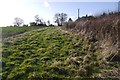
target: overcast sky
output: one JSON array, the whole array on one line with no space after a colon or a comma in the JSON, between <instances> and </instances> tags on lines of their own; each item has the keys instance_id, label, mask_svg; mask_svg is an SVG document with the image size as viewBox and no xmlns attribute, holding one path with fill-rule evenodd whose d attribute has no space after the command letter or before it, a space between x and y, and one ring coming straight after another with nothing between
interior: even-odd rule
<instances>
[{"instance_id":1,"label":"overcast sky","mask_svg":"<svg viewBox=\"0 0 120 80\"><path fill-rule=\"evenodd\" d=\"M51 23L54 23L54 17L55 13L62 12L67 13L69 18L70 16L74 21L77 17L77 10L79 7L80 11L80 16L86 15L86 14L90 15L94 15L104 12L112 11L116 11L118 8L117 0L109 0L109 2L98 2L94 1L92 2L88 2L87 0L83 2L79 2L76 0L74 1L76 2L70 1L70 0L65 2L65 0L56 0L58 1L52 0L51 1L45 0L0 0L0 26L6 26L13 25L14 19L15 17L19 17L23 19L25 24L29 24L29 22L33 22L34 20L34 16L37 15L38 15L46 21L50 20Z\"/></svg>"}]
</instances>

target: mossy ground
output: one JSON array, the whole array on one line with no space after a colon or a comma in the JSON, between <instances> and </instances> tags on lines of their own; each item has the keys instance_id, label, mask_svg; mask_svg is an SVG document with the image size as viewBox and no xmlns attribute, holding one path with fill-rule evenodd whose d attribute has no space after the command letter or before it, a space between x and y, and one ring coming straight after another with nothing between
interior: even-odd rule
<instances>
[{"instance_id":1,"label":"mossy ground","mask_svg":"<svg viewBox=\"0 0 120 80\"><path fill-rule=\"evenodd\" d=\"M82 36L74 34L71 33L63 30L59 27L49 27L41 30L32 31L28 33L16 36L16 37L9 38L4 41L3 42L2 61L3 71L2 75L3 79L8 80L34 80L45 79L45 80L49 78L54 79L77 78L92 78L98 76L99 71L100 73L100 68L102 69L101 65L100 67L101 59L100 61L97 54L99 51L99 49L93 44L89 42L90 41L86 39Z\"/></svg>"}]
</instances>

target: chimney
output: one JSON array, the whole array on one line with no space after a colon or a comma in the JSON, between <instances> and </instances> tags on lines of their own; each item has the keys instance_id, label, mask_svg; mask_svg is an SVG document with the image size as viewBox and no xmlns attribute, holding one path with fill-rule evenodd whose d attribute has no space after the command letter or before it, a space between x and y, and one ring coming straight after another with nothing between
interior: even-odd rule
<instances>
[{"instance_id":1,"label":"chimney","mask_svg":"<svg viewBox=\"0 0 120 80\"><path fill-rule=\"evenodd\" d=\"M79 15L79 7L78 10L78 20L80 18Z\"/></svg>"}]
</instances>

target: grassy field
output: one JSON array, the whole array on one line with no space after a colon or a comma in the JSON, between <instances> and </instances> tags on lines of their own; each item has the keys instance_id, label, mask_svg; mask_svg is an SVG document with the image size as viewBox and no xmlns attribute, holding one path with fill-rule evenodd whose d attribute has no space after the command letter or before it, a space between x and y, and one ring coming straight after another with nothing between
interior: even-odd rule
<instances>
[{"instance_id":1,"label":"grassy field","mask_svg":"<svg viewBox=\"0 0 120 80\"><path fill-rule=\"evenodd\" d=\"M4 80L45 80L49 78L52 80L59 80L68 78L72 79L73 78L90 78L99 77L99 73L100 73L105 69L110 69L114 66L110 67L104 66L104 65L102 62L104 61L100 60L100 55L97 55L98 52L99 54L99 49L94 45L87 39L79 35L70 33L70 32L64 30L59 27L47 27L49 28L45 28L34 31L31 31L31 32L19 35L16 37L7 38L3 43L2 59L3 65L2 63L3 69L3 71L2 76Z\"/></svg>"},{"instance_id":2,"label":"grassy field","mask_svg":"<svg viewBox=\"0 0 120 80\"><path fill-rule=\"evenodd\" d=\"M2 37L4 38L9 37L14 35L23 33L28 31L37 29L45 27L46 26L33 26L31 27L2 27Z\"/></svg>"}]
</instances>

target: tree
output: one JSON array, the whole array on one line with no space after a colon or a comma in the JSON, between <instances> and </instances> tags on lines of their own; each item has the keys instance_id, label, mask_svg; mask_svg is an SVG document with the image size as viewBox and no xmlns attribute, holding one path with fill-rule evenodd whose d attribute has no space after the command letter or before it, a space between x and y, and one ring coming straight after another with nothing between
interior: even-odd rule
<instances>
[{"instance_id":1,"label":"tree","mask_svg":"<svg viewBox=\"0 0 120 80\"><path fill-rule=\"evenodd\" d=\"M64 23L67 19L67 14L65 13L61 13L60 18L61 16L61 20L59 21L61 21L61 25L65 24Z\"/></svg>"},{"instance_id":2,"label":"tree","mask_svg":"<svg viewBox=\"0 0 120 80\"><path fill-rule=\"evenodd\" d=\"M37 25L42 23L40 17L39 19L39 15L36 15L35 17L35 21Z\"/></svg>"},{"instance_id":3,"label":"tree","mask_svg":"<svg viewBox=\"0 0 120 80\"><path fill-rule=\"evenodd\" d=\"M50 26L50 21L48 19L47 24L48 22L48 26Z\"/></svg>"},{"instance_id":4,"label":"tree","mask_svg":"<svg viewBox=\"0 0 120 80\"><path fill-rule=\"evenodd\" d=\"M73 23L74 23L72 19L70 17L68 21L69 22L66 22L64 26L68 29L69 29L75 26L74 25Z\"/></svg>"},{"instance_id":5,"label":"tree","mask_svg":"<svg viewBox=\"0 0 120 80\"><path fill-rule=\"evenodd\" d=\"M14 26L19 26L24 23L23 19L17 17L13 20L15 20L14 24L16 25Z\"/></svg>"},{"instance_id":6,"label":"tree","mask_svg":"<svg viewBox=\"0 0 120 80\"><path fill-rule=\"evenodd\" d=\"M59 27L60 23L60 13L56 13L54 17L55 17L55 23L57 23Z\"/></svg>"},{"instance_id":7,"label":"tree","mask_svg":"<svg viewBox=\"0 0 120 80\"><path fill-rule=\"evenodd\" d=\"M67 19L67 14L65 13L56 13L54 17L55 17L55 23L59 24L58 25L58 26L62 26Z\"/></svg>"},{"instance_id":8,"label":"tree","mask_svg":"<svg viewBox=\"0 0 120 80\"><path fill-rule=\"evenodd\" d=\"M72 22L73 21L70 17L68 21L68 22Z\"/></svg>"},{"instance_id":9,"label":"tree","mask_svg":"<svg viewBox=\"0 0 120 80\"><path fill-rule=\"evenodd\" d=\"M46 26L46 25L45 21L41 18L40 18L38 14L37 16L36 14L35 19L36 26Z\"/></svg>"}]
</instances>

